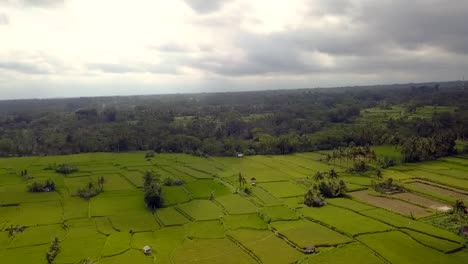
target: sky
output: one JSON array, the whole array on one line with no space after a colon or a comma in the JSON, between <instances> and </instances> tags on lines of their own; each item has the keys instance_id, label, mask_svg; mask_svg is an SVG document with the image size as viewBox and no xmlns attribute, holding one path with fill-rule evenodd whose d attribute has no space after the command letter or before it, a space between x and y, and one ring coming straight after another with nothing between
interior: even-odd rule
<instances>
[{"instance_id":1,"label":"sky","mask_svg":"<svg viewBox=\"0 0 468 264\"><path fill-rule=\"evenodd\" d=\"M0 99L64 97L235 91L323 87L459 80L468 72L468 0L224 0L0 0Z\"/></svg>"}]
</instances>

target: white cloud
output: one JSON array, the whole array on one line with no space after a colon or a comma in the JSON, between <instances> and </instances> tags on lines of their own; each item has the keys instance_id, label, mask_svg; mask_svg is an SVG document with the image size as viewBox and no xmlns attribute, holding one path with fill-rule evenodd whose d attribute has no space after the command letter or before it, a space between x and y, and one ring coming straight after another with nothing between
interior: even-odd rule
<instances>
[{"instance_id":1,"label":"white cloud","mask_svg":"<svg viewBox=\"0 0 468 264\"><path fill-rule=\"evenodd\" d=\"M468 65L468 32L465 23L468 5L465 1L420 0L408 1L338 0L212 0L98 0L11 0L0 2L0 98L93 95L211 91L231 89L236 90L327 86L384 82L388 83L412 81L447 80L460 78Z\"/></svg>"}]
</instances>

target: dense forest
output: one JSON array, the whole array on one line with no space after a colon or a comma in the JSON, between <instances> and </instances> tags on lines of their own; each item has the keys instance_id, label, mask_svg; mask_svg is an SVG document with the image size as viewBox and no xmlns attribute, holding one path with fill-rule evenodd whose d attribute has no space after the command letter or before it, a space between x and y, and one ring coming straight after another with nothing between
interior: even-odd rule
<instances>
[{"instance_id":1,"label":"dense forest","mask_svg":"<svg viewBox=\"0 0 468 264\"><path fill-rule=\"evenodd\" d=\"M157 152L180 152L198 155L222 155L285 154L294 152L336 148L340 146L390 144L400 145L407 161L417 161L448 155L454 151L455 140L468 137L468 91L461 82L435 83L317 89L198 94L84 98L0 101L0 156L51 155L90 152L118 152L140 150L153 150Z\"/></svg>"}]
</instances>

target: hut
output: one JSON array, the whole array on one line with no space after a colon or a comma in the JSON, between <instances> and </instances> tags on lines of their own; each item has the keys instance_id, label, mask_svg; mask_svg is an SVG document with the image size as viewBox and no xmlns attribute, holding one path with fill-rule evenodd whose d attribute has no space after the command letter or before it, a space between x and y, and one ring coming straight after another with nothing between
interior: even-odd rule
<instances>
[{"instance_id":1,"label":"hut","mask_svg":"<svg viewBox=\"0 0 468 264\"><path fill-rule=\"evenodd\" d=\"M316 247L314 246L307 246L303 248L304 253L307 254L312 254L316 252Z\"/></svg>"},{"instance_id":2,"label":"hut","mask_svg":"<svg viewBox=\"0 0 468 264\"><path fill-rule=\"evenodd\" d=\"M257 178L253 177L249 180L251 180L251 184L254 188L256 185L256 179Z\"/></svg>"},{"instance_id":3,"label":"hut","mask_svg":"<svg viewBox=\"0 0 468 264\"><path fill-rule=\"evenodd\" d=\"M244 156L244 154L240 153L238 153L237 156L237 158L243 158Z\"/></svg>"},{"instance_id":4,"label":"hut","mask_svg":"<svg viewBox=\"0 0 468 264\"><path fill-rule=\"evenodd\" d=\"M468 226L464 226L460 227L460 228L459 232L461 236L468 237Z\"/></svg>"},{"instance_id":5,"label":"hut","mask_svg":"<svg viewBox=\"0 0 468 264\"><path fill-rule=\"evenodd\" d=\"M152 248L149 246L144 246L143 249L143 253L146 255L151 255L152 251Z\"/></svg>"}]
</instances>

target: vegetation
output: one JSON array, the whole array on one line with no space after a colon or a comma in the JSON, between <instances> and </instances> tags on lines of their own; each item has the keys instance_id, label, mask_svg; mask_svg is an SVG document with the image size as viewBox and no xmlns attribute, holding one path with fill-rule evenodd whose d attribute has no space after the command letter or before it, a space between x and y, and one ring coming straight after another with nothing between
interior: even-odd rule
<instances>
[{"instance_id":1,"label":"vegetation","mask_svg":"<svg viewBox=\"0 0 468 264\"><path fill-rule=\"evenodd\" d=\"M28 191L31 192L37 193L38 192L52 192L56 190L56 188L55 183L51 180L49 179L44 182L38 182L36 181L29 185L28 187Z\"/></svg>"},{"instance_id":2,"label":"vegetation","mask_svg":"<svg viewBox=\"0 0 468 264\"><path fill-rule=\"evenodd\" d=\"M416 85L396 85L373 87L361 87L329 89L305 89L301 90L206 94L192 95L171 95L128 97L115 97L6 101L0 102L0 156L54 155L93 152L118 152L142 150L151 156L154 151L158 153L186 153L204 156L234 156L238 153L250 154L284 154L342 147L390 144L403 146L408 160L427 158L426 151L412 151L410 146L433 140L438 146L443 140L450 146L454 138L462 139L468 137L467 91L460 88L460 82ZM451 154L451 147L442 147L434 152L437 156Z\"/></svg>"},{"instance_id":3,"label":"vegetation","mask_svg":"<svg viewBox=\"0 0 468 264\"><path fill-rule=\"evenodd\" d=\"M310 189L305 195L304 199L304 203L306 206L313 207L321 207L325 205L327 205L326 204L321 194L315 189Z\"/></svg>"},{"instance_id":4,"label":"vegetation","mask_svg":"<svg viewBox=\"0 0 468 264\"><path fill-rule=\"evenodd\" d=\"M372 185L373 188L378 192L386 194L392 194L402 192L404 191L404 188L400 185L394 182L392 178L387 178L389 179L375 183L375 181Z\"/></svg>"},{"instance_id":5,"label":"vegetation","mask_svg":"<svg viewBox=\"0 0 468 264\"><path fill-rule=\"evenodd\" d=\"M54 260L58 254L60 250L60 242L58 238L56 236L53 241L46 255L47 262L50 264L51 264L55 261Z\"/></svg>"},{"instance_id":6,"label":"vegetation","mask_svg":"<svg viewBox=\"0 0 468 264\"><path fill-rule=\"evenodd\" d=\"M105 181L104 177L100 176L97 182L98 183L90 182L86 185L86 186L79 189L78 188L77 195L80 197L86 200L88 200L93 197L97 196L99 194L104 191L104 185Z\"/></svg>"},{"instance_id":7,"label":"vegetation","mask_svg":"<svg viewBox=\"0 0 468 264\"><path fill-rule=\"evenodd\" d=\"M66 175L73 173L78 171L78 167L67 164L58 164L60 165L55 164L51 164L45 169L49 170L53 170L58 173Z\"/></svg>"},{"instance_id":8,"label":"vegetation","mask_svg":"<svg viewBox=\"0 0 468 264\"><path fill-rule=\"evenodd\" d=\"M161 184L159 178L156 177L155 174L150 171L147 171L143 177L144 177L144 184L143 188L144 192L144 200L148 208L154 211L154 210L163 206L163 201Z\"/></svg>"}]
</instances>

